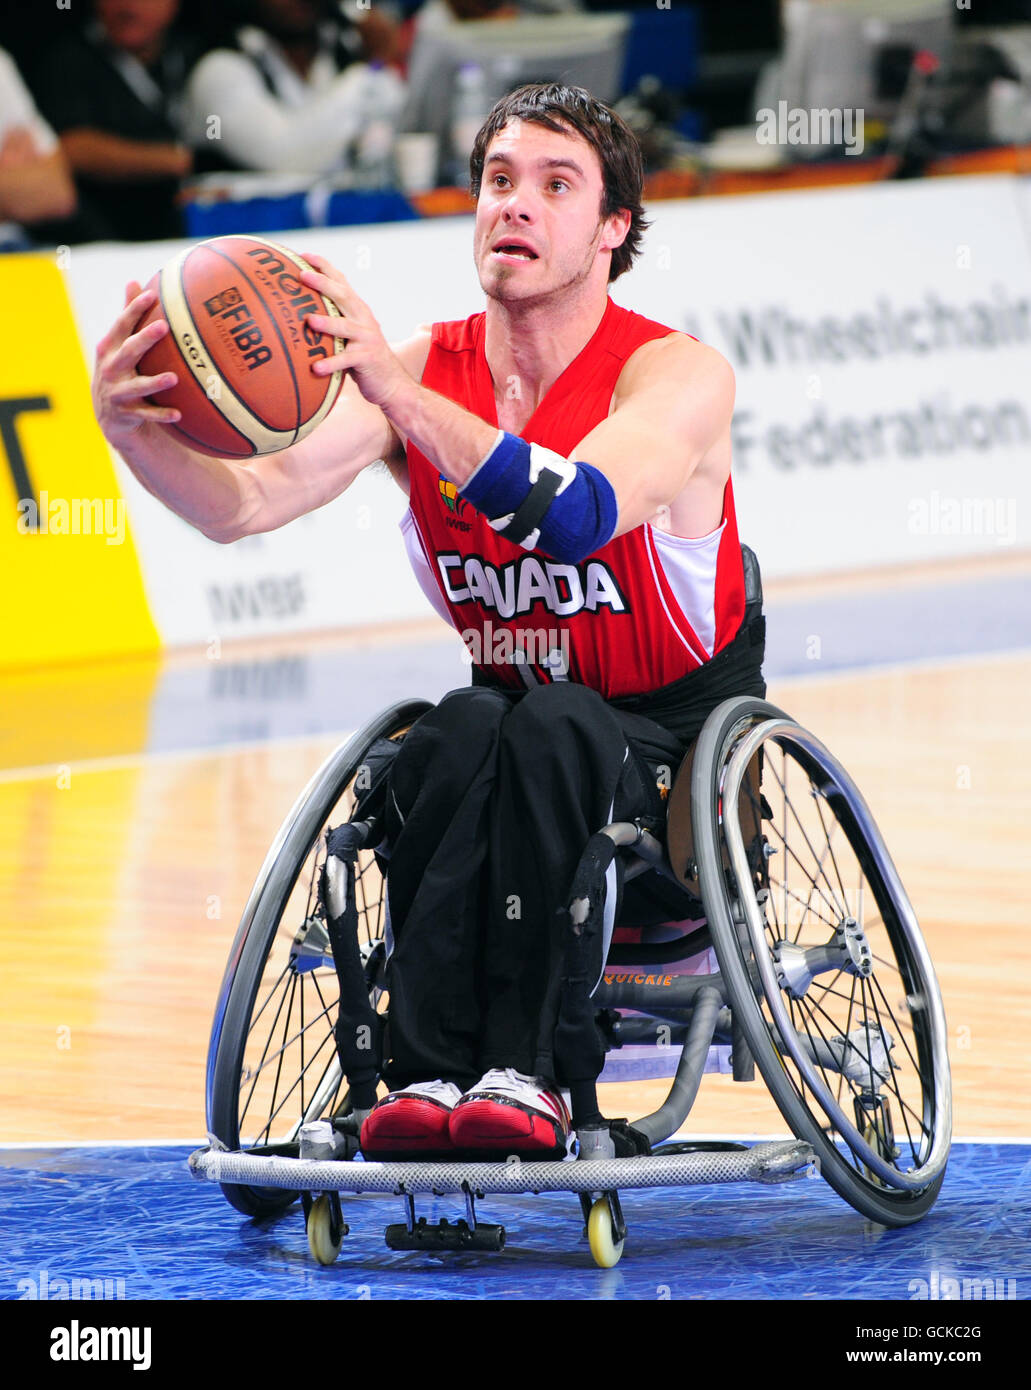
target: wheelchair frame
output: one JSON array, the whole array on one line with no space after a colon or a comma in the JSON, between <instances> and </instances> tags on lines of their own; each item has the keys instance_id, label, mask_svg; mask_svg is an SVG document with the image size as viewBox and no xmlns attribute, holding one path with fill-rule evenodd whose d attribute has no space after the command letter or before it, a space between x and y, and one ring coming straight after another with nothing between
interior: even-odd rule
<instances>
[{"instance_id":1,"label":"wheelchair frame","mask_svg":"<svg viewBox=\"0 0 1031 1390\"><path fill-rule=\"evenodd\" d=\"M501 1249L505 1229L477 1221L474 1201L489 1194L565 1190L578 1193L592 1255L604 1267L620 1259L626 1231L618 1190L729 1181L781 1182L818 1172L857 1210L888 1227L910 1224L930 1209L942 1184L952 1134L945 1019L937 983L914 913L866 804L843 768L814 737L763 700L727 700L711 713L670 794L667 845L636 822L615 823L602 831L625 858L624 881L653 870L700 895L720 970L653 985L602 978L599 1018L613 1046L648 1039L659 1019L682 1049L669 1094L658 1110L638 1120L576 1129L577 1157L558 1162L366 1162L355 1156L362 1114L351 1114L338 1061L329 1056L313 1093L305 1100L303 979L333 966L322 896L314 893L322 833L377 739L396 738L432 705L418 700L391 707L331 754L300 795L264 860L234 941L215 1012L207 1070L208 1145L189 1158L194 1176L220 1183L230 1203L247 1215L272 1214L301 1196L311 1251L320 1264L333 1261L347 1232L340 1193L393 1193L404 1201L404 1222L386 1227L386 1242L394 1249ZM713 1042L731 1043L734 1081L752 1080L757 1065L796 1138L753 1146L665 1143L688 1119ZM271 1115L260 1143L240 1151L241 1090L275 1065L275 1083L296 1037L288 1037L298 979L301 983L300 1040L300 1105L283 1138L273 1141ZM256 1069L245 1064L248 1035L273 996L255 1004L289 902L314 848L317 852L303 921L293 933L288 962L279 978L291 991L282 1046L268 1059L269 1042ZM832 827L816 870L830 887L810 892L799 930L789 932L789 870L788 815L779 832L760 786L765 758L816 861L806 824ZM893 962L871 949L861 901L868 880L876 909L870 921L880 952L890 951L905 995L901 1021L876 976ZM429 1225L416 1217L415 1196L427 1193L464 1196L466 1219ZM829 1018L843 978L853 980L845 1029L831 1035L811 1007L821 980L820 1011ZM383 955L372 934L382 926L382 883L378 922L361 955L371 999L381 994ZM838 860L844 843L860 866L859 915L853 915ZM787 793L791 765L801 768L818 815L794 808ZM783 842L784 885L769 876L778 832ZM851 1029L857 986L863 1021ZM847 1082L853 1114L841 1107L842 1082ZM639 960L654 962L656 946L642 945ZM778 918L775 893L783 886L783 921ZM583 919L588 903L569 905ZM616 1141L633 1154L616 1158ZM779 750L783 774L770 762Z\"/></svg>"}]
</instances>

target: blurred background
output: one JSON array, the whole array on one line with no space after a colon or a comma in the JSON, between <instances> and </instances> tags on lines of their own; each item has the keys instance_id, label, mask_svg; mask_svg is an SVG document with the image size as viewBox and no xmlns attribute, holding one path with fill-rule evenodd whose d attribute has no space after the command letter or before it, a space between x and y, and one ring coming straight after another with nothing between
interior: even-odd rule
<instances>
[{"instance_id":1,"label":"blurred background","mask_svg":"<svg viewBox=\"0 0 1031 1390\"><path fill-rule=\"evenodd\" d=\"M654 196L686 196L728 188L727 171L771 172L789 166L836 165L846 153L881 178L916 176L948 156L1031 142L1031 0L759 0L670 0L633 4L611 0L232 0L69 0L67 5L10 8L0 23L0 45L7 53L0 90L0 212L5 246L139 239L366 222L464 210L462 199L446 190L466 187L472 136L495 99L525 81L564 79L615 105L642 138ZM810 133L804 142L770 141L757 114L786 107L863 110L862 148L838 127ZM22 195L9 186L13 169L21 170Z\"/></svg>"}]
</instances>

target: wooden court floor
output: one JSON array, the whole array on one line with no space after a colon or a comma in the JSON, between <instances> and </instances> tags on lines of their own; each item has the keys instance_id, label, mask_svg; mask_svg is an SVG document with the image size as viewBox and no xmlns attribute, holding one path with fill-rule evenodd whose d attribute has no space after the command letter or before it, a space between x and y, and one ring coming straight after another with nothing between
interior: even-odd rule
<instances>
[{"instance_id":1,"label":"wooden court floor","mask_svg":"<svg viewBox=\"0 0 1031 1390\"><path fill-rule=\"evenodd\" d=\"M202 1139L205 1053L216 992L239 913L276 828L309 775L337 740L329 737L206 753L59 761L68 756L60 690L49 677L36 702L23 700L18 739L31 744L33 768L0 772L0 1141ZM853 774L872 808L922 923L944 994L950 1036L956 1135L1011 1137L1031 1135L1031 938L1028 927L1031 880L1031 653L771 683L770 697L818 735ZM786 1128L760 1083L742 1087L727 1077L706 1077L689 1126L694 1133L782 1133ZM602 1100L609 1113L632 1115L653 1108L661 1082L616 1088ZM135 718L132 691L115 679L96 715L125 723Z\"/></svg>"}]
</instances>

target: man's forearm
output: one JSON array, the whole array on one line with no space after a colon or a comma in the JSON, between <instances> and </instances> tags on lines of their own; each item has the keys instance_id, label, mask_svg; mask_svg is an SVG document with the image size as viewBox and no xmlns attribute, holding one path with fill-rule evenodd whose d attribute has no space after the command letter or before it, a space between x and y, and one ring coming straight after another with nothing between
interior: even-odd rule
<instances>
[{"instance_id":1,"label":"man's forearm","mask_svg":"<svg viewBox=\"0 0 1031 1390\"><path fill-rule=\"evenodd\" d=\"M120 452L127 465L144 488L175 513L214 540L229 541L243 534L244 513L248 510L248 472L231 462L195 453L177 442L163 426L157 425L151 434L127 444Z\"/></svg>"},{"instance_id":2,"label":"man's forearm","mask_svg":"<svg viewBox=\"0 0 1031 1390\"><path fill-rule=\"evenodd\" d=\"M505 538L529 550L538 550L563 563L577 564L614 537L619 518L619 502L609 478L591 464L577 463L492 425L415 382L401 383L382 408L394 425L447 477Z\"/></svg>"},{"instance_id":3,"label":"man's forearm","mask_svg":"<svg viewBox=\"0 0 1031 1390\"><path fill-rule=\"evenodd\" d=\"M382 407L389 421L434 464L443 475L460 487L466 483L494 446L498 437L498 429L441 395L412 381L411 387L406 384Z\"/></svg>"}]
</instances>

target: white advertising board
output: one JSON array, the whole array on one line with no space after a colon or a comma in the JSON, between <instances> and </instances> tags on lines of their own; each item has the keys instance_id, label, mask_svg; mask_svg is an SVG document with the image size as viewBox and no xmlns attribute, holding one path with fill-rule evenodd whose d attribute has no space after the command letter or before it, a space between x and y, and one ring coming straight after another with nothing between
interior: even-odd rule
<instances>
[{"instance_id":1,"label":"white advertising board","mask_svg":"<svg viewBox=\"0 0 1031 1390\"><path fill-rule=\"evenodd\" d=\"M736 368L735 477L741 534L758 552L766 575L779 576L902 564L1031 545L1031 219L1029 192L1015 178L993 176L651 204L643 254L635 269L612 287L617 302L715 345ZM225 547L212 544L147 495L119 464L154 618L167 644L429 616L430 611L409 570L396 524L407 504L387 476L366 474L339 500L277 532ZM420 322L467 316L484 305L471 260L472 220L470 218L277 234L272 239L323 253L348 276L393 341L402 339ZM67 269L85 350L89 356L119 310L129 278L145 283L179 245L77 247Z\"/></svg>"},{"instance_id":2,"label":"white advertising board","mask_svg":"<svg viewBox=\"0 0 1031 1390\"><path fill-rule=\"evenodd\" d=\"M614 294L630 307L694 334L722 351L735 368L734 475L742 537L752 544L770 576L923 562L1031 543L1031 264L1015 179L971 177L834 190L654 205L643 263Z\"/></svg>"}]
</instances>

